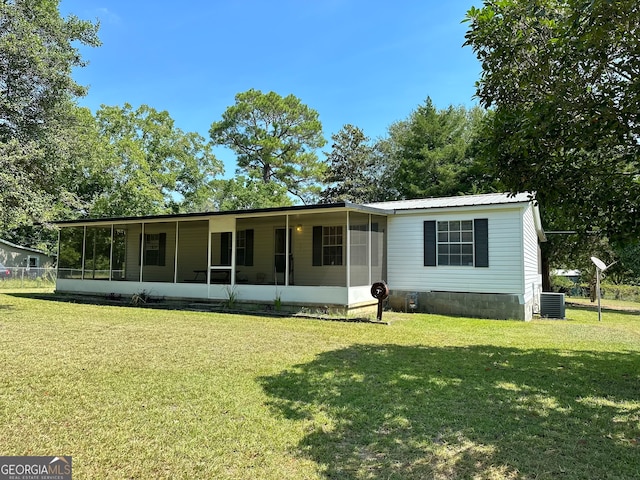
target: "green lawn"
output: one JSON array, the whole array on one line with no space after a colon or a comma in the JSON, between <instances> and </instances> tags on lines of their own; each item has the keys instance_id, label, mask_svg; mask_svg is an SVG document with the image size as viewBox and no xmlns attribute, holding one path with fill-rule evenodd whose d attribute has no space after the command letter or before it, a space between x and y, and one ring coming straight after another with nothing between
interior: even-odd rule
<instances>
[{"instance_id":1,"label":"green lawn","mask_svg":"<svg viewBox=\"0 0 640 480\"><path fill-rule=\"evenodd\" d=\"M12 293L0 293L0 453L4 455L73 455L74 478L295 479L426 479L635 479L640 478L640 314L607 310L599 324L596 311L568 308L566 321L538 320L527 322L479 320L415 314L384 314L390 325L188 312L73 304L40 299L28 292Z\"/></svg>"}]
</instances>

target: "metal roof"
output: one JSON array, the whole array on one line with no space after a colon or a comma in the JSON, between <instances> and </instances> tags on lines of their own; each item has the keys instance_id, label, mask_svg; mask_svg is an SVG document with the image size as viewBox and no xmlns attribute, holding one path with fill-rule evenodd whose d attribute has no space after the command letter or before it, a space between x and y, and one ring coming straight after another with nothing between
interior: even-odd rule
<instances>
[{"instance_id":1,"label":"metal roof","mask_svg":"<svg viewBox=\"0 0 640 480\"><path fill-rule=\"evenodd\" d=\"M465 195L450 197L430 198L370 203L365 205L369 207L393 211L425 209L457 207L468 206L484 206L504 204L525 203L532 201L532 195L528 193L519 193L514 195L509 193L490 193L492 194L469 195Z\"/></svg>"},{"instance_id":2,"label":"metal roof","mask_svg":"<svg viewBox=\"0 0 640 480\"><path fill-rule=\"evenodd\" d=\"M339 202L339 203L305 205L299 205L283 207L275 207L252 209L221 211L188 213L180 214L168 214L141 216L113 217L95 218L84 218L72 220L64 220L52 222L55 225L80 225L98 223L110 223L171 220L207 218L217 216L234 216L238 217L261 216L267 216L275 214L306 213L310 213L320 211L350 210L383 215L391 213L376 207L346 202Z\"/></svg>"},{"instance_id":3,"label":"metal roof","mask_svg":"<svg viewBox=\"0 0 640 480\"><path fill-rule=\"evenodd\" d=\"M56 225L78 225L104 223L156 222L165 220L198 219L220 216L234 216L239 218L257 216L266 216L278 214L307 213L322 211L356 211L381 215L392 215L401 211L460 207L485 206L506 204L527 203L532 200L531 195L527 193L522 193L513 195L508 193L492 193L477 195L466 195L451 197L417 199L359 204L348 202L342 202L326 204L302 205L227 211L205 212L140 216L96 218L85 218L52 222Z\"/></svg>"},{"instance_id":4,"label":"metal roof","mask_svg":"<svg viewBox=\"0 0 640 480\"><path fill-rule=\"evenodd\" d=\"M0 244L3 244L8 246L14 248L34 253L36 253L48 256L54 256L56 255L51 255L44 251L20 245L18 245L3 239L0 239Z\"/></svg>"}]
</instances>

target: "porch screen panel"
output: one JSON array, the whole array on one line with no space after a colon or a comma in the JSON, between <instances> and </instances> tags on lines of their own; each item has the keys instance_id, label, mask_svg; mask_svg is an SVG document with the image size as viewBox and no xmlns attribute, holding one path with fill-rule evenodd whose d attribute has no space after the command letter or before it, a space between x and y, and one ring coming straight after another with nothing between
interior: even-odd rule
<instances>
[{"instance_id":1,"label":"porch screen panel","mask_svg":"<svg viewBox=\"0 0 640 480\"><path fill-rule=\"evenodd\" d=\"M179 222L178 226L177 271L177 279L178 283L206 283L208 264L207 257L209 226L208 220L203 221L189 221Z\"/></svg>"},{"instance_id":2,"label":"porch screen panel","mask_svg":"<svg viewBox=\"0 0 640 480\"><path fill-rule=\"evenodd\" d=\"M210 261L211 271L210 283L215 284L231 284L232 246L232 232L215 232L211 234L211 257Z\"/></svg>"},{"instance_id":3,"label":"porch screen panel","mask_svg":"<svg viewBox=\"0 0 640 480\"><path fill-rule=\"evenodd\" d=\"M347 272L347 240L349 232L347 230L347 212L332 212L310 215L301 222L294 220L289 223L294 226L294 264L295 284L309 286L346 286L349 280ZM300 222L301 231L297 230Z\"/></svg>"},{"instance_id":4,"label":"porch screen panel","mask_svg":"<svg viewBox=\"0 0 640 480\"><path fill-rule=\"evenodd\" d=\"M164 222L162 223L151 223L145 224L142 248L143 262L143 282L155 282L174 283L174 278L175 260L176 222Z\"/></svg>"},{"instance_id":5,"label":"porch screen panel","mask_svg":"<svg viewBox=\"0 0 640 480\"><path fill-rule=\"evenodd\" d=\"M244 218L236 220L236 261L235 282L246 284L263 284L272 282L273 270L272 264L273 258L273 232L276 225L280 225L280 218L267 217L269 218Z\"/></svg>"},{"instance_id":6,"label":"porch screen panel","mask_svg":"<svg viewBox=\"0 0 640 480\"><path fill-rule=\"evenodd\" d=\"M101 227L88 226L86 229L86 236L84 254L85 258L84 265L84 273L83 278L86 280L108 280L110 276L111 235L111 227Z\"/></svg>"},{"instance_id":7,"label":"porch screen panel","mask_svg":"<svg viewBox=\"0 0 640 480\"><path fill-rule=\"evenodd\" d=\"M369 221L369 215L350 212L349 217L349 224L350 272L349 286L361 286L370 284L369 272L370 256Z\"/></svg>"},{"instance_id":8,"label":"porch screen panel","mask_svg":"<svg viewBox=\"0 0 640 480\"><path fill-rule=\"evenodd\" d=\"M371 220L371 263L372 261L371 270L372 282L383 280L387 281L386 260L386 245L385 241L386 223L386 217L380 216L372 215Z\"/></svg>"},{"instance_id":9,"label":"porch screen panel","mask_svg":"<svg viewBox=\"0 0 640 480\"><path fill-rule=\"evenodd\" d=\"M63 227L60 231L60 239L58 265L58 278L71 279L82 279L82 273L83 244L84 234L84 227Z\"/></svg>"},{"instance_id":10,"label":"porch screen panel","mask_svg":"<svg viewBox=\"0 0 640 480\"><path fill-rule=\"evenodd\" d=\"M140 255L142 223L133 223L131 224L118 224L114 225L114 250L112 262L112 280L140 282L140 264L141 260Z\"/></svg>"},{"instance_id":11,"label":"porch screen panel","mask_svg":"<svg viewBox=\"0 0 640 480\"><path fill-rule=\"evenodd\" d=\"M127 265L127 249L129 234L129 225L114 225L113 238L111 270L111 279L113 280L120 281L127 280L127 269L131 267L134 271L136 270L135 266ZM139 277L139 268L136 273Z\"/></svg>"}]
</instances>

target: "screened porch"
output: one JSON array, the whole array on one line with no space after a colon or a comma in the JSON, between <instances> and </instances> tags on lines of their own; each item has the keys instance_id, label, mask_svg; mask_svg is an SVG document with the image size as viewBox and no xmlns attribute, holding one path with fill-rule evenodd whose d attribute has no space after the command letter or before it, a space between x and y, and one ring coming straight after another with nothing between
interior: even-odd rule
<instances>
[{"instance_id":1,"label":"screened porch","mask_svg":"<svg viewBox=\"0 0 640 480\"><path fill-rule=\"evenodd\" d=\"M344 288L366 287L386 277L385 250L386 215L345 208L327 208L308 211L222 214L212 214L200 217L191 215L157 218L100 220L60 224L58 274L58 291L134 293L143 289L165 296L224 299L232 288L239 300L256 301L282 296L295 303L316 303L335 298L339 304L350 304L352 296ZM335 292L325 297L317 291L317 287L343 288L336 299ZM365 301L365 296L357 295L359 301Z\"/></svg>"}]
</instances>

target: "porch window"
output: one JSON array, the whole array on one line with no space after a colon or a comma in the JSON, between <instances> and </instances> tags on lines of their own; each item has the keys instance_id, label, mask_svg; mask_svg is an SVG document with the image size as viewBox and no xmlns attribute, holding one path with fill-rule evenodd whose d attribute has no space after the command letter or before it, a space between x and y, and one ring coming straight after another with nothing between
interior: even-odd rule
<instances>
[{"instance_id":1,"label":"porch window","mask_svg":"<svg viewBox=\"0 0 640 480\"><path fill-rule=\"evenodd\" d=\"M330 226L328 227L313 227L313 266L339 266L343 264L343 226Z\"/></svg>"},{"instance_id":2,"label":"porch window","mask_svg":"<svg viewBox=\"0 0 640 480\"><path fill-rule=\"evenodd\" d=\"M236 251L236 265L241 266L253 266L254 235L254 229L248 229L246 230L240 230L237 232Z\"/></svg>"},{"instance_id":3,"label":"porch window","mask_svg":"<svg viewBox=\"0 0 640 480\"><path fill-rule=\"evenodd\" d=\"M144 266L165 266L166 248L166 233L160 233L156 234L145 234L145 238L144 253L145 251L144 262Z\"/></svg>"},{"instance_id":4,"label":"porch window","mask_svg":"<svg viewBox=\"0 0 640 480\"><path fill-rule=\"evenodd\" d=\"M437 221L424 221L424 266L465 266L488 267L488 219L476 219L475 220Z\"/></svg>"}]
</instances>

